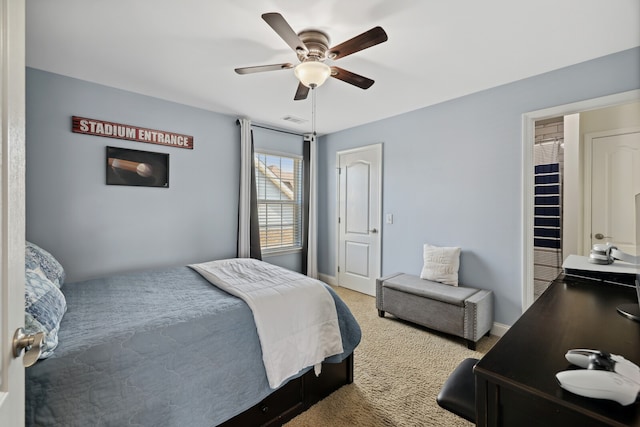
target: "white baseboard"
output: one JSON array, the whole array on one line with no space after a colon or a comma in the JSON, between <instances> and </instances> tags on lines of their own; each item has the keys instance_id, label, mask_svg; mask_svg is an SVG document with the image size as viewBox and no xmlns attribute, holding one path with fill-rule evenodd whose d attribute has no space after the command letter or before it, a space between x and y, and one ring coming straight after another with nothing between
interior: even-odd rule
<instances>
[{"instance_id":1,"label":"white baseboard","mask_svg":"<svg viewBox=\"0 0 640 427\"><path fill-rule=\"evenodd\" d=\"M490 331L491 335L495 335L496 336L501 337L508 331L510 327L507 325L495 322L494 322L492 327Z\"/></svg>"},{"instance_id":2,"label":"white baseboard","mask_svg":"<svg viewBox=\"0 0 640 427\"><path fill-rule=\"evenodd\" d=\"M332 286L337 286L337 281L335 276L330 276L325 274L319 273L318 276L319 280L320 280Z\"/></svg>"}]
</instances>

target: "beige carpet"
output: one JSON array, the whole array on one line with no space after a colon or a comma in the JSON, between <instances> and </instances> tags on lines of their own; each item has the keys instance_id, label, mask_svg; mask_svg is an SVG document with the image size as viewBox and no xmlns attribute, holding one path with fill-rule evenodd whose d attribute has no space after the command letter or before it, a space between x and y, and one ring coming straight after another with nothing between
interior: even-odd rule
<instances>
[{"instance_id":1,"label":"beige carpet","mask_svg":"<svg viewBox=\"0 0 640 427\"><path fill-rule=\"evenodd\" d=\"M387 313L386 318L379 318L375 306L375 298L343 288L335 289L350 308L362 328L362 341L355 351L354 383L343 387L285 425L289 427L360 426L366 427L391 426L471 426L472 424L440 408L436 402L436 396L447 377L464 358L471 357L479 358L495 344L497 337L484 337L478 342L477 351L468 350L464 340L435 332L392 318Z\"/></svg>"}]
</instances>

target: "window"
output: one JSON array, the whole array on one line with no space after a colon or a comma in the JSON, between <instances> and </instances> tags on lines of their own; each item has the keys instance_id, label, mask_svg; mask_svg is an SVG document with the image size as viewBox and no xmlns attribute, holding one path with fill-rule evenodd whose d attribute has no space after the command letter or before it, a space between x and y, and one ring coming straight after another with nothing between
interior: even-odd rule
<instances>
[{"instance_id":1,"label":"window","mask_svg":"<svg viewBox=\"0 0 640 427\"><path fill-rule=\"evenodd\" d=\"M286 156L255 152L255 165L258 211L261 247L264 252L270 252L300 249L302 244L302 159L294 156Z\"/></svg>"}]
</instances>

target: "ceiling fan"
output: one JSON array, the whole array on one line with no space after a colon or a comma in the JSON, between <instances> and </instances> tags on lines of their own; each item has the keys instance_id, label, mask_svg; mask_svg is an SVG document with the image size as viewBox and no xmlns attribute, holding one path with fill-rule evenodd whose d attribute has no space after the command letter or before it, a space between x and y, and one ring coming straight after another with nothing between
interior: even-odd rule
<instances>
[{"instance_id":1,"label":"ceiling fan","mask_svg":"<svg viewBox=\"0 0 640 427\"><path fill-rule=\"evenodd\" d=\"M293 100L302 100L307 98L309 90L322 85L326 80L330 76L366 90L374 84L373 80L338 67L325 65L324 60L336 60L386 41L388 37L384 30L378 26L329 49L329 38L327 34L319 30L311 29L296 33L280 13L266 13L261 16L272 28L297 54L300 64L296 65L287 63L236 68L235 72L239 74L247 74L259 72L289 69L293 68L296 76L300 82Z\"/></svg>"}]
</instances>

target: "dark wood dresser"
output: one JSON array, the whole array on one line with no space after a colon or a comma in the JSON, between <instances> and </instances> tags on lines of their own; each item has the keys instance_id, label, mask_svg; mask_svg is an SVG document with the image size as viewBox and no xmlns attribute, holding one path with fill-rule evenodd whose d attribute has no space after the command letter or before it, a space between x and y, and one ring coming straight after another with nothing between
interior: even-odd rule
<instances>
[{"instance_id":1,"label":"dark wood dresser","mask_svg":"<svg viewBox=\"0 0 640 427\"><path fill-rule=\"evenodd\" d=\"M564 357L567 350L575 348L597 349L620 355L640 366L640 324L617 313L616 308L619 304L637 303L636 291L632 288L566 277L561 275L521 317L475 367L477 426L640 426L640 401L626 407L612 401L586 398L563 390L556 381L555 373L574 368Z\"/></svg>"}]
</instances>

